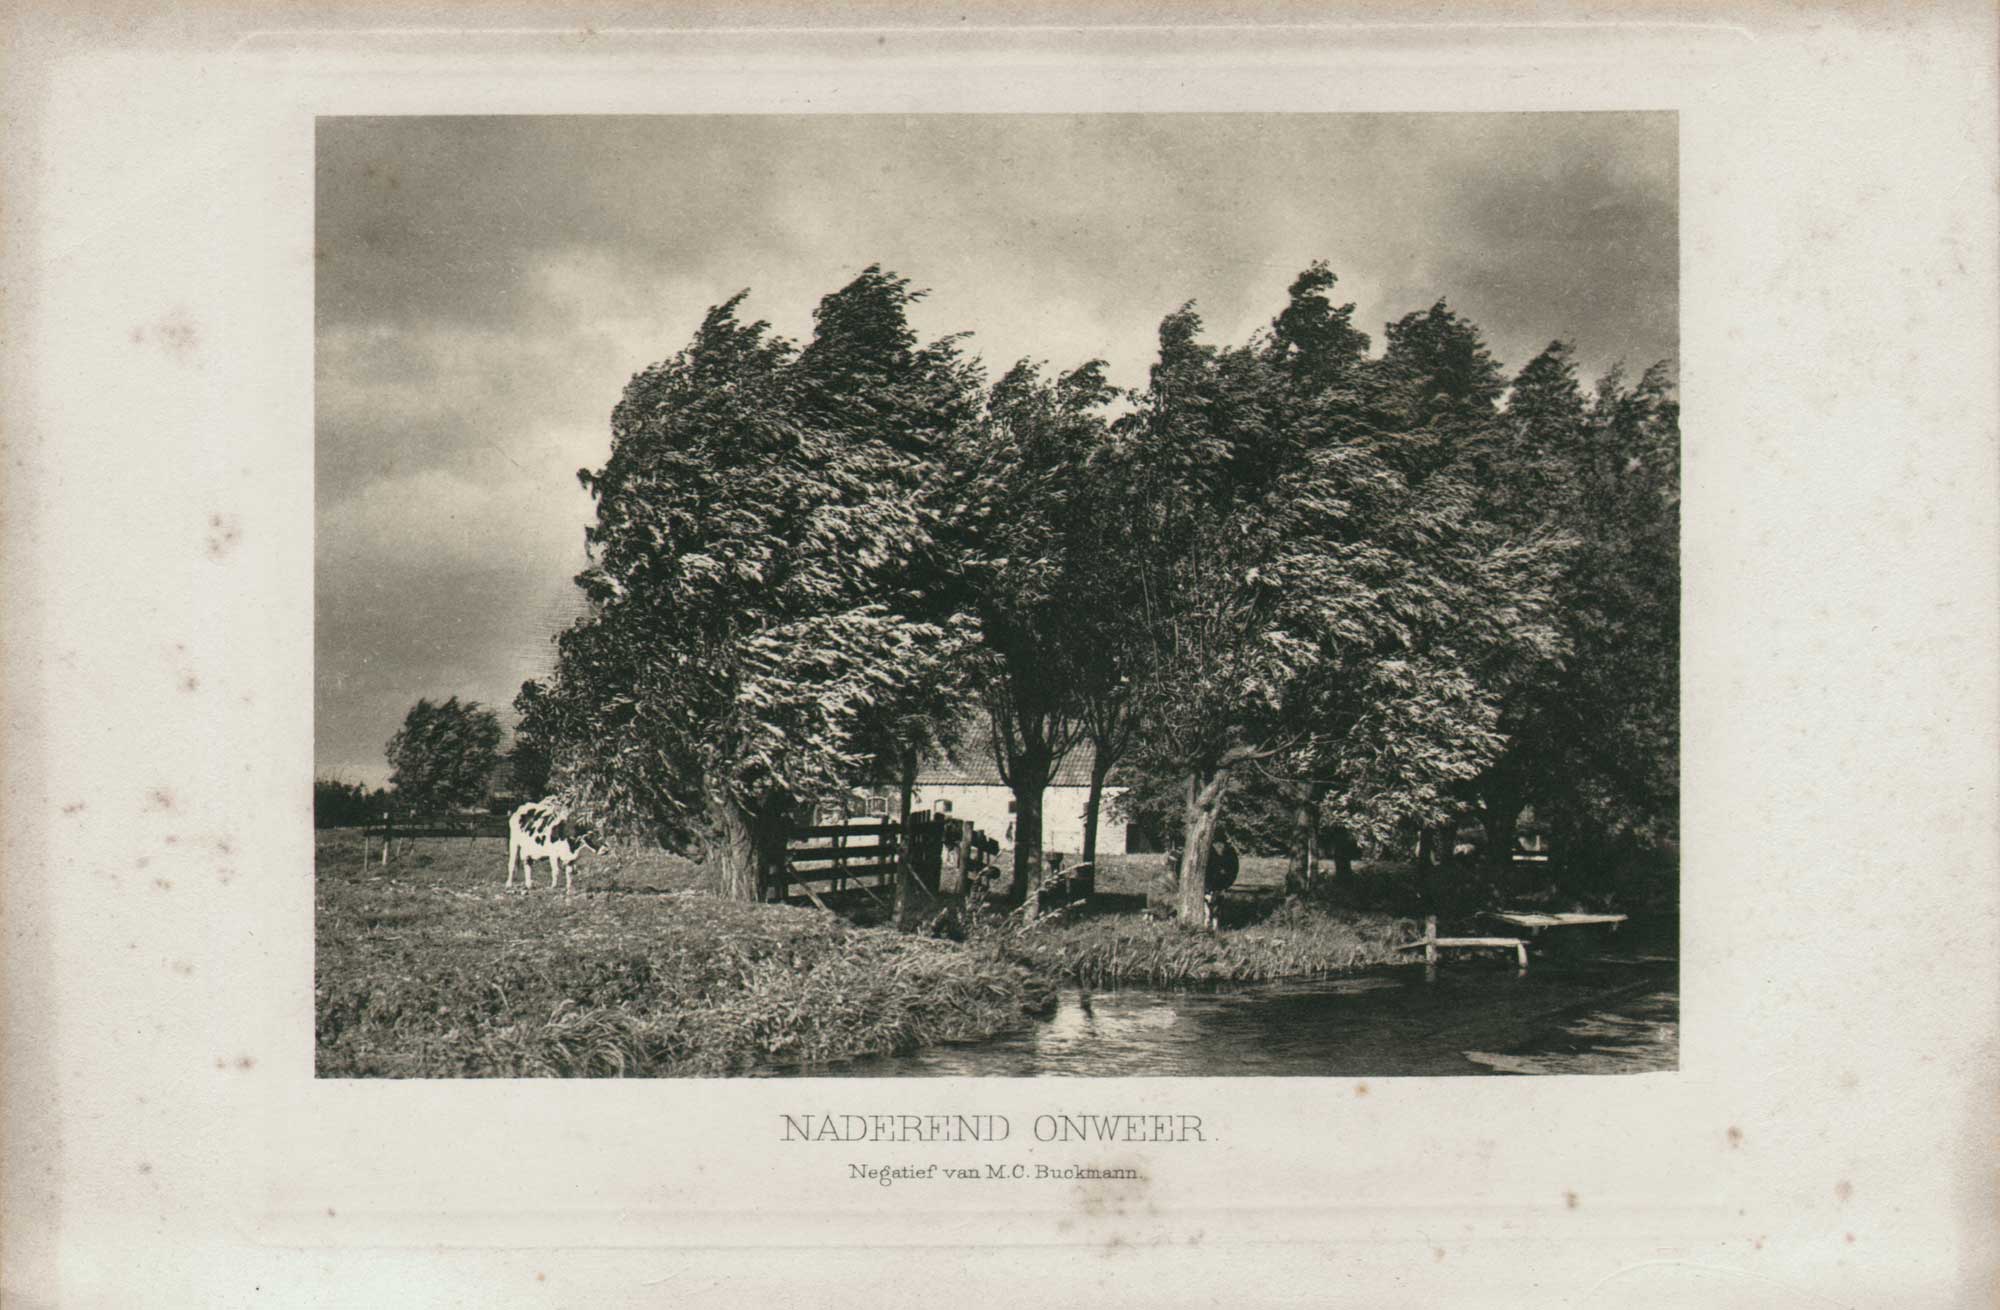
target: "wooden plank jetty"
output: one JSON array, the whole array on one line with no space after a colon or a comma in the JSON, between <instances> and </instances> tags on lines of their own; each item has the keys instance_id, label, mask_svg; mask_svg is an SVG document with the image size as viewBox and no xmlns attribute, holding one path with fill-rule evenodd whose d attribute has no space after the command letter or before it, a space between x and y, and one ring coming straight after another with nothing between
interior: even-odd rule
<instances>
[{"instance_id":1,"label":"wooden plank jetty","mask_svg":"<svg viewBox=\"0 0 2000 1310\"><path fill-rule=\"evenodd\" d=\"M1437 921L1435 916L1428 916L1425 921L1425 936L1421 939L1400 945L1397 950L1424 949L1426 965L1436 965L1441 950L1450 949L1510 949L1515 951L1519 968L1525 970L1528 964L1526 942L1520 938L1491 937L1440 938L1437 934Z\"/></svg>"},{"instance_id":2,"label":"wooden plank jetty","mask_svg":"<svg viewBox=\"0 0 2000 1310\"><path fill-rule=\"evenodd\" d=\"M1618 925L1627 921L1628 916L1623 914L1550 913L1530 911L1491 911L1485 917L1528 931L1532 935L1551 928L1579 926L1608 926L1615 932Z\"/></svg>"}]
</instances>

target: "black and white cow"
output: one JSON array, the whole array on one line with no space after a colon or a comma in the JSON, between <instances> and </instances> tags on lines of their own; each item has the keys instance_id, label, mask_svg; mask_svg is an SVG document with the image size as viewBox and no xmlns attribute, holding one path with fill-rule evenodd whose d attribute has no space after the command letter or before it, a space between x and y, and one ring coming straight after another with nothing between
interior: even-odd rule
<instances>
[{"instance_id":1,"label":"black and white cow","mask_svg":"<svg viewBox=\"0 0 2000 1310\"><path fill-rule=\"evenodd\" d=\"M571 893L574 861L582 850L599 853L602 848L593 843L592 835L572 818L566 808L551 800L523 804L510 815L507 888L512 888L517 864L523 869L524 890L532 890L535 860L546 858L550 863L550 888L554 887L560 875L564 883L565 897Z\"/></svg>"}]
</instances>

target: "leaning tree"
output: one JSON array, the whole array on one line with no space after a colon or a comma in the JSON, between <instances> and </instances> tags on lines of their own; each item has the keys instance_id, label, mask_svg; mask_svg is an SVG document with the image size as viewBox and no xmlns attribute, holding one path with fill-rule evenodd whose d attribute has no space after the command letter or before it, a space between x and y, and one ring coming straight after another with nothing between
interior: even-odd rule
<instances>
[{"instance_id":1,"label":"leaning tree","mask_svg":"<svg viewBox=\"0 0 2000 1310\"><path fill-rule=\"evenodd\" d=\"M611 455L602 468L578 474L598 508L586 537L594 562L579 578L592 611L561 636L546 721L560 734L558 775L569 789L700 835L721 894L750 900L783 856L784 841L798 807L879 774L886 750L908 750L949 660L954 626L928 582L944 571L924 490L936 477L931 448L976 402L977 374L951 338L920 347L906 319L915 294L904 280L873 267L818 306L815 337L802 348L737 315L743 294L709 311L687 348L634 377L613 414Z\"/></svg>"},{"instance_id":2,"label":"leaning tree","mask_svg":"<svg viewBox=\"0 0 2000 1310\"><path fill-rule=\"evenodd\" d=\"M1222 349L1199 342L1200 320L1186 307L1164 321L1149 387L1120 431L1117 451L1139 543L1133 553L1147 668L1138 696L1144 726L1137 764L1178 789L1181 845L1176 908L1182 920L1203 920L1208 850L1229 793L1245 769L1293 759L1333 780L1358 805L1475 771L1497 746L1494 703L1476 677L1495 650L1550 646L1546 561L1535 545L1511 539L1479 514L1472 490L1451 472L1438 433L1398 427L1369 384L1362 338L1325 299L1332 275L1317 265L1301 276L1273 330L1242 347Z\"/></svg>"}]
</instances>

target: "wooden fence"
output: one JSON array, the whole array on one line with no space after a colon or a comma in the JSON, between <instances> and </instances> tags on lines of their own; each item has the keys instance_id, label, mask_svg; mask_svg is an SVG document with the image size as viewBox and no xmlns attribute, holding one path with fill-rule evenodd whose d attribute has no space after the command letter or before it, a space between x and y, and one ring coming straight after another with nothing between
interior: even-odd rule
<instances>
[{"instance_id":1,"label":"wooden fence","mask_svg":"<svg viewBox=\"0 0 2000 1310\"><path fill-rule=\"evenodd\" d=\"M806 826L795 829L787 845L785 863L765 892L769 900L806 899L825 908L825 897L855 891L885 907L893 898L898 868L907 860L913 882L933 899L964 890L962 874L980 837L972 825L924 810L913 813L906 833L898 822L886 818Z\"/></svg>"},{"instance_id":2,"label":"wooden fence","mask_svg":"<svg viewBox=\"0 0 2000 1310\"><path fill-rule=\"evenodd\" d=\"M839 894L855 888L875 899L877 892L888 889L891 896L902 849L898 824L884 820L866 822L817 825L795 829L788 843L784 862L766 893L771 900L785 900L801 895L824 908L825 904L817 888L823 886L827 894Z\"/></svg>"},{"instance_id":3,"label":"wooden fence","mask_svg":"<svg viewBox=\"0 0 2000 1310\"><path fill-rule=\"evenodd\" d=\"M361 863L365 869L373 854L385 867L399 851L407 852L409 841L420 838L457 838L506 837L508 833L508 817L504 815L479 814L428 816L384 814L362 826ZM381 842L379 852L375 851L374 842L379 838Z\"/></svg>"}]
</instances>

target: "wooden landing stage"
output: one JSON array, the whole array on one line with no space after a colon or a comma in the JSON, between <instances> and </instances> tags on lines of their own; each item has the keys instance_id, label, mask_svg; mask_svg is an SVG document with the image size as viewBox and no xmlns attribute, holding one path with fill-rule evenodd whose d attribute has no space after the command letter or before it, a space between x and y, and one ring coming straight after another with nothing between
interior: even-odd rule
<instances>
[{"instance_id":1,"label":"wooden landing stage","mask_svg":"<svg viewBox=\"0 0 2000 1310\"><path fill-rule=\"evenodd\" d=\"M1425 919L1425 935L1422 939L1401 945L1397 950L1411 950L1422 948L1425 952L1425 963L1431 967L1437 963L1440 951L1445 949L1466 948L1512 949L1516 954L1519 968L1525 971L1528 961L1525 940L1511 937L1487 937L1441 938L1437 936L1437 923L1435 915Z\"/></svg>"},{"instance_id":2,"label":"wooden landing stage","mask_svg":"<svg viewBox=\"0 0 2000 1310\"><path fill-rule=\"evenodd\" d=\"M1566 927L1607 927L1613 932L1629 917L1622 914L1549 913L1526 911L1494 911L1483 916L1522 931L1532 938L1547 930ZM1437 934L1436 918L1432 915L1425 920L1425 935L1422 939L1398 946L1398 950L1424 949L1427 965L1435 965L1443 949L1497 949L1514 951L1520 970L1528 967L1527 937L1478 937L1440 938Z\"/></svg>"},{"instance_id":3,"label":"wooden landing stage","mask_svg":"<svg viewBox=\"0 0 2000 1310\"><path fill-rule=\"evenodd\" d=\"M1628 915L1621 914L1550 913L1522 911L1496 911L1487 913L1486 917L1527 932L1532 936L1548 929L1564 927L1607 926L1615 932L1618 925L1627 921Z\"/></svg>"}]
</instances>

